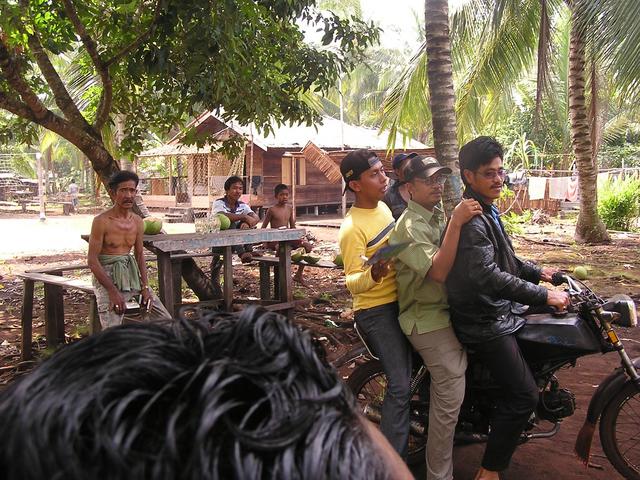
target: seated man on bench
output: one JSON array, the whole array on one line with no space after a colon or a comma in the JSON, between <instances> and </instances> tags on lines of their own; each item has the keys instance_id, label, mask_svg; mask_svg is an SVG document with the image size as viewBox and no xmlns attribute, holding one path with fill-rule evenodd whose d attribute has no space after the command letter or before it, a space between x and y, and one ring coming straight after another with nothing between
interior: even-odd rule
<instances>
[{"instance_id":1,"label":"seated man on bench","mask_svg":"<svg viewBox=\"0 0 640 480\"><path fill-rule=\"evenodd\" d=\"M114 174L109 183L114 203L113 207L94 218L89 241L88 264L92 272L99 317L103 329L121 324L126 314L126 303L135 300L140 302L140 311L145 319L152 321L172 318L169 313L148 285L147 274L142 242L144 227L142 218L132 212L137 187L139 180L135 173L128 171L121 171ZM130 254L133 246L135 258Z\"/></svg>"},{"instance_id":2,"label":"seated man on bench","mask_svg":"<svg viewBox=\"0 0 640 480\"><path fill-rule=\"evenodd\" d=\"M231 223L230 229L248 229L255 228L260 218L253 212L248 204L240 200L243 193L243 182L241 178L237 176L231 176L224 183L225 196L214 201L212 205L212 215L218 214L222 214L228 217ZM234 247L234 251L238 254L243 263L247 263L252 260L253 252L251 244Z\"/></svg>"}]
</instances>

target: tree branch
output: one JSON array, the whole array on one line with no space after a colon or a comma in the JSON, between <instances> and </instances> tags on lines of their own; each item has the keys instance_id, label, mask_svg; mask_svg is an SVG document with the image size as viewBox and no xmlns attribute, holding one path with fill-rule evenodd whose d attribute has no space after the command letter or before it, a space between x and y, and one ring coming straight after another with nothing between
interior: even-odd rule
<instances>
[{"instance_id":1,"label":"tree branch","mask_svg":"<svg viewBox=\"0 0 640 480\"><path fill-rule=\"evenodd\" d=\"M28 43L31 50L42 73L54 96L54 99L57 105L66 117L73 123L81 127L89 127L88 123L69 94L65 86L51 62L47 54L44 50L37 34L28 36Z\"/></svg>"},{"instance_id":2,"label":"tree branch","mask_svg":"<svg viewBox=\"0 0 640 480\"><path fill-rule=\"evenodd\" d=\"M132 42L128 45L124 47L112 57L104 62L107 67L117 62L143 43L149 36L151 36L157 26L157 22L160 16L161 8L161 0L157 0L154 13L154 16L146 31L141 34Z\"/></svg>"},{"instance_id":3,"label":"tree branch","mask_svg":"<svg viewBox=\"0 0 640 480\"><path fill-rule=\"evenodd\" d=\"M37 122L35 116L27 104L9 95L7 92L0 90L0 108L6 110L15 115L33 122Z\"/></svg>"},{"instance_id":4,"label":"tree branch","mask_svg":"<svg viewBox=\"0 0 640 480\"><path fill-rule=\"evenodd\" d=\"M35 119L41 119L47 116L50 112L40 100L33 90L22 77L19 67L17 66L11 53L3 38L0 37L0 68L7 82L20 96L25 105L30 109Z\"/></svg>"},{"instance_id":5,"label":"tree branch","mask_svg":"<svg viewBox=\"0 0 640 480\"><path fill-rule=\"evenodd\" d=\"M96 43L90 36L80 18L74 5L72 0L62 0L65 11L75 30L79 36L89 55L101 79L103 87L95 121L93 127L98 131L102 128L108 119L111 108L112 98L112 83L108 69L108 65L101 60Z\"/></svg>"}]
</instances>

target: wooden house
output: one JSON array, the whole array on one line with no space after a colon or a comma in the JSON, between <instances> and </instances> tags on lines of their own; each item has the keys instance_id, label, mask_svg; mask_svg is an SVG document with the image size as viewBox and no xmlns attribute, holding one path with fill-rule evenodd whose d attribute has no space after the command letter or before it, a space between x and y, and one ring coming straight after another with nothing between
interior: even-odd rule
<instances>
[{"instance_id":1,"label":"wooden house","mask_svg":"<svg viewBox=\"0 0 640 480\"><path fill-rule=\"evenodd\" d=\"M233 174L244 178L246 198L255 210L271 205L274 201L274 187L281 182L292 188L292 200L298 209L312 208L316 211L335 209L342 202L342 184L339 166L345 155L354 149L367 148L374 151L382 158L387 170L391 170L391 153L387 154L387 132L345 124L326 116L320 126L286 126L274 127L273 133L266 135L259 134L253 126L239 125L233 122L226 122L211 112L206 112L193 121L188 127L195 130L196 135L213 134L216 141L223 141L231 135L241 135L246 141L244 151L238 158L230 159L212 151L211 145L200 148L182 145L180 136L176 136L164 146L143 152L136 158L155 157L179 160L169 162L174 171L168 177L179 179L171 182L151 178L146 181L145 203L151 207L190 206L196 208L209 208L211 202L224 194L222 187L225 179ZM435 150L413 140L408 140L406 144L392 152L409 151L432 156ZM348 202L353 201L349 195Z\"/></svg>"}]
</instances>

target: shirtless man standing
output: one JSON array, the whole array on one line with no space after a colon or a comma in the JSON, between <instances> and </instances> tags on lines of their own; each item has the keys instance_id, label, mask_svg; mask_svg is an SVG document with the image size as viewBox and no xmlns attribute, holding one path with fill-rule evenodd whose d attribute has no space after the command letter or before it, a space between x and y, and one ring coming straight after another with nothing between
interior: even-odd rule
<instances>
[{"instance_id":1,"label":"shirtless man standing","mask_svg":"<svg viewBox=\"0 0 640 480\"><path fill-rule=\"evenodd\" d=\"M295 217L292 206L288 204L289 194L289 190L287 186L283 184L278 184L274 189L274 193L277 203L268 209L262 224L262 228L270 227L275 229L290 228L295 228ZM303 247L307 253L311 252L313 246L305 239L291 242L292 248L296 248ZM301 284L306 286L302 276L304 265L299 265L297 272L294 276L294 280ZM278 251L278 242L268 242L266 247Z\"/></svg>"},{"instance_id":2,"label":"shirtless man standing","mask_svg":"<svg viewBox=\"0 0 640 480\"><path fill-rule=\"evenodd\" d=\"M141 217L133 213L132 209L139 179L135 173L128 171L119 171L110 179L109 186L114 202L113 207L94 218L89 242L88 264L93 274L93 282L102 329L121 324L125 316L126 302L141 295L141 310L148 310L148 320L153 321L172 317L148 285L147 272L143 249L143 241L144 223ZM135 258L130 253L133 246Z\"/></svg>"}]
</instances>

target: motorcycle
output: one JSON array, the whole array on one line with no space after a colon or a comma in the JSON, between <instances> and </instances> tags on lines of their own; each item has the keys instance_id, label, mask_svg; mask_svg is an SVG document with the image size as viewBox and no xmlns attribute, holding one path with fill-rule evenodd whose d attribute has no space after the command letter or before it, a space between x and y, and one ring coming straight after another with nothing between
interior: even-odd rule
<instances>
[{"instance_id":1,"label":"motorcycle","mask_svg":"<svg viewBox=\"0 0 640 480\"><path fill-rule=\"evenodd\" d=\"M573 393L560 386L556 374L562 367L575 367L577 359L586 355L618 352L622 364L602 382L592 396L584 424L576 440L575 452L588 465L591 444L597 423L600 419L600 437L604 452L617 471L627 478L640 480L640 422L634 417L640 409L640 357L631 360L612 326L616 322L622 325L637 326L637 315L634 303L630 297L620 294L605 302L583 283L565 274L556 273L553 280L555 285L566 284L572 302L567 312L526 315L526 324L516 334L519 345L539 387L539 403L520 439L521 444L534 439L552 437L559 431L562 420L574 414L576 406ZM473 351L469 349L465 397L460 413L455 436L456 444L487 442L491 413L500 390L481 363L474 359ZM358 356L367 359L353 370L347 381L364 415L375 423L379 423L382 402L385 393L386 381L381 365L363 341L362 345L336 360L333 365L352 363ZM429 372L420 360L411 378L411 416L408 464L424 463L429 407ZM551 422L551 428L541 431L537 428L542 420Z\"/></svg>"}]
</instances>

